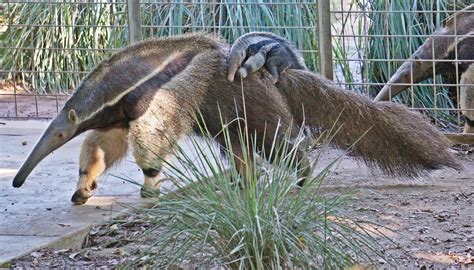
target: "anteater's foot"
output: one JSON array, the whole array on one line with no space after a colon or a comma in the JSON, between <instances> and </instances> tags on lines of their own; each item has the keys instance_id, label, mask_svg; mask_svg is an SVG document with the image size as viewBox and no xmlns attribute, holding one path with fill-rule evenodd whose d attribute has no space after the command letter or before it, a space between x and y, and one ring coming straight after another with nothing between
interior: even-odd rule
<instances>
[{"instance_id":1,"label":"anteater's foot","mask_svg":"<svg viewBox=\"0 0 474 270\"><path fill-rule=\"evenodd\" d=\"M140 191L140 194L142 198L146 198L157 197L160 195L160 190L159 188L157 189L144 186L143 185Z\"/></svg>"},{"instance_id":2,"label":"anteater's foot","mask_svg":"<svg viewBox=\"0 0 474 270\"><path fill-rule=\"evenodd\" d=\"M82 205L86 203L88 199L92 196L91 192L83 190L84 189L78 189L73 195L71 199L71 203L72 202L76 205Z\"/></svg>"},{"instance_id":3,"label":"anteater's foot","mask_svg":"<svg viewBox=\"0 0 474 270\"><path fill-rule=\"evenodd\" d=\"M307 178L304 178L302 179L297 182L297 186L298 188L302 188L304 186L306 179Z\"/></svg>"},{"instance_id":4,"label":"anteater's foot","mask_svg":"<svg viewBox=\"0 0 474 270\"><path fill-rule=\"evenodd\" d=\"M466 121L463 132L465 134L469 134L474 133L474 121L469 119L470 118L465 117Z\"/></svg>"}]
</instances>

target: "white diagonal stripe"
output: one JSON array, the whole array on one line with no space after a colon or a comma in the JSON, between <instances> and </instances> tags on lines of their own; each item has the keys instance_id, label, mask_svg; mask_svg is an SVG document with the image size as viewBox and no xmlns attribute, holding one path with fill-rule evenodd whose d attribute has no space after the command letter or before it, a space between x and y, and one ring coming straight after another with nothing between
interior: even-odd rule
<instances>
[{"instance_id":1,"label":"white diagonal stripe","mask_svg":"<svg viewBox=\"0 0 474 270\"><path fill-rule=\"evenodd\" d=\"M176 52L164 60L162 64L160 65L154 70L149 74L141 79L132 86L122 92L113 99L112 100L105 103L96 110L83 119L79 119L79 123L81 123L90 119L105 108L105 107L114 105L115 104L119 102L123 97L131 92L152 78L161 72L162 72L165 67L179 56L182 54L177 52Z\"/></svg>"}]
</instances>

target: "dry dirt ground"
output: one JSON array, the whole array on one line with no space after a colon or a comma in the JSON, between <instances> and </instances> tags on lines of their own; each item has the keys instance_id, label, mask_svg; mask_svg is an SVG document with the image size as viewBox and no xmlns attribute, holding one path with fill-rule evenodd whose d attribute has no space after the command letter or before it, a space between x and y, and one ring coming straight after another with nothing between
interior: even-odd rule
<instances>
[{"instance_id":1,"label":"dry dirt ground","mask_svg":"<svg viewBox=\"0 0 474 270\"><path fill-rule=\"evenodd\" d=\"M49 118L54 117L63 105L69 96L64 95L34 95L32 90L27 87L20 85L15 85L10 81L4 81L0 81L0 118L11 118L15 117L22 118Z\"/></svg>"},{"instance_id":2,"label":"dry dirt ground","mask_svg":"<svg viewBox=\"0 0 474 270\"><path fill-rule=\"evenodd\" d=\"M390 179L385 177L372 175L366 168L349 158L344 158L333 174L326 182L324 190L328 195L350 192L352 198L341 211L357 220L374 222L380 224L380 228L391 240L380 238L380 242L385 252L391 256L390 261L391 265L382 260L378 260L377 268L391 268L395 265L402 269L474 269L474 172L472 148L466 148L457 155L464 164L466 170L459 172L448 169L432 171L428 177L420 179ZM12 268L51 267L67 268L72 267L98 267L109 268L142 257L144 251L153 250L153 239L159 237L159 233L149 235L143 240L142 236L150 224L140 221L133 215L126 215L117 221L107 224L99 224L91 230L81 250L41 250L19 259L13 261L7 266ZM323 160L321 166L337 157L338 151L330 151Z\"/></svg>"},{"instance_id":3,"label":"dry dirt ground","mask_svg":"<svg viewBox=\"0 0 474 270\"><path fill-rule=\"evenodd\" d=\"M349 192L353 194L348 206L340 211L356 219L375 222L393 231L385 231L393 243L381 237L380 241L386 252L393 257L392 263L403 269L474 269L474 158L472 147L457 147L457 156L464 164L465 169L461 172L448 169L431 171L429 176L418 179L395 179L371 174L365 166L347 158L343 159L331 177L327 179L324 190L328 195ZM78 250L40 250L2 266L8 268L69 268L73 267L86 268L110 268L133 259L140 258L140 253L145 250L150 250L151 239L160 235L153 235L143 242L135 240L145 231L149 224L136 220L132 214L113 224L99 224L91 230L83 248ZM12 97L0 96L0 117L12 116ZM46 103L39 103L39 111L45 112L41 116L50 117L55 114L56 108L50 106L57 101L46 99ZM27 116L36 112L36 106L27 106L35 101L25 98L19 104L23 115ZM326 154L320 167L330 162L338 156L338 151ZM393 268L384 262L379 260L377 268Z\"/></svg>"}]
</instances>

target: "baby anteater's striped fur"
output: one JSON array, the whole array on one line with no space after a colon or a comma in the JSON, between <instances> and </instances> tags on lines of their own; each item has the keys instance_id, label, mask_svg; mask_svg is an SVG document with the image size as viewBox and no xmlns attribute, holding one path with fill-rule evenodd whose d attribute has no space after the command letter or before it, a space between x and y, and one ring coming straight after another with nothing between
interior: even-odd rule
<instances>
[{"instance_id":1,"label":"baby anteater's striped fur","mask_svg":"<svg viewBox=\"0 0 474 270\"><path fill-rule=\"evenodd\" d=\"M278 79L278 75L288 68L295 69L306 69L303 57L291 43L281 37L269 32L251 32L240 37L235 41L231 48L229 55L229 63L228 80L233 82L235 75L244 78L249 74L255 72L264 66L269 71L273 78L274 84ZM245 63L241 68L240 63Z\"/></svg>"},{"instance_id":2,"label":"baby anteater's striped fur","mask_svg":"<svg viewBox=\"0 0 474 270\"><path fill-rule=\"evenodd\" d=\"M238 70L237 74L244 78L249 74L261 69L264 65L272 77L273 83L277 82L280 74L289 68L298 69L304 69L307 67L299 65L299 60L301 56L296 52L294 52L285 44L271 40L268 40L254 44L249 45L247 54L250 56L245 61L244 65Z\"/></svg>"},{"instance_id":3,"label":"baby anteater's striped fur","mask_svg":"<svg viewBox=\"0 0 474 270\"><path fill-rule=\"evenodd\" d=\"M158 188L161 178L161 164L169 155L176 141L183 136L197 130L194 112L199 111L212 134L221 134L221 118L231 123L229 128L233 151L238 155L241 148L239 144L239 124L232 120L243 115L243 107L241 82L230 83L227 79L229 45L219 39L202 34L193 34L170 38L149 40L129 47L99 64L81 83L40 139L14 178L13 185L19 188L33 169L45 156L86 130L92 130L82 147L78 187L72 199L75 204L84 204L97 187L98 177L125 155L127 149L131 148L138 166L143 170L146 188ZM281 74L279 82L275 85L267 72L259 76L250 75L242 83L245 94L248 131L256 136L256 143L259 149L272 149L272 142L276 132L283 133L290 129L296 134L296 126L304 123L312 128L328 129L335 123L341 127L331 142L342 149L362 138L353 151L371 166L375 166L390 175L416 176L433 167L443 166L458 167L442 135L417 114L392 103L375 103L364 97L342 90L309 71L290 70ZM298 169L303 175L311 171L307 162ZM224 139L218 136L216 140L224 146ZM241 156L236 156L236 163L240 164Z\"/></svg>"}]
</instances>

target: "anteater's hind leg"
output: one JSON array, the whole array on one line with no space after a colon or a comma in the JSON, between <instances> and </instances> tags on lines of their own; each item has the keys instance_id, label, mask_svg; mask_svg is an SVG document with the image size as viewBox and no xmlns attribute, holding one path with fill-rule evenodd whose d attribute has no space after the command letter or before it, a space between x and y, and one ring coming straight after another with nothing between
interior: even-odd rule
<instances>
[{"instance_id":1,"label":"anteater's hind leg","mask_svg":"<svg viewBox=\"0 0 474 270\"><path fill-rule=\"evenodd\" d=\"M76 191L71 200L73 203L78 205L83 204L92 196L97 188L98 180L99 176L119 160L127 154L128 142L127 136L129 130L116 128L106 131L93 131L89 133L82 145L80 159L79 179Z\"/></svg>"},{"instance_id":2,"label":"anteater's hind leg","mask_svg":"<svg viewBox=\"0 0 474 270\"><path fill-rule=\"evenodd\" d=\"M232 144L232 151L234 156L233 158L235 163L236 169L238 169L239 173L244 179L249 175L252 177L257 172L257 180L258 178L259 171L255 171L254 165L253 151L246 157L244 156L241 145L239 142ZM301 146L297 151L296 156L297 176L299 180L297 184L301 187L303 186L306 179L311 176L312 172L312 168L306 152ZM271 158L269 162L274 162ZM271 147L270 143L267 147Z\"/></svg>"},{"instance_id":3,"label":"anteater's hind leg","mask_svg":"<svg viewBox=\"0 0 474 270\"><path fill-rule=\"evenodd\" d=\"M460 90L460 105L462 112L466 118L466 122L464 128L464 133L474 133L474 64L471 64L466 72L462 74L460 82L461 85Z\"/></svg>"},{"instance_id":4,"label":"anteater's hind leg","mask_svg":"<svg viewBox=\"0 0 474 270\"><path fill-rule=\"evenodd\" d=\"M245 185L249 179L246 178L250 177L252 180L254 173L254 168L253 153L251 148L243 149L240 139L235 138L232 142L232 149L233 157L236 168L239 172L239 173L243 180ZM243 147L246 148L245 144ZM257 178L258 180L258 175Z\"/></svg>"},{"instance_id":5,"label":"anteater's hind leg","mask_svg":"<svg viewBox=\"0 0 474 270\"><path fill-rule=\"evenodd\" d=\"M311 176L313 170L311 164L309 160L308 155L306 148L306 144L303 142L298 142L298 145L294 145L294 142L284 142L287 138L283 132L280 132L279 136L275 138L271 132L266 132L265 135L264 147L266 158L273 164L276 160L274 159L280 159L296 149L295 157L296 159L294 163L292 163L296 166L297 172L297 178L298 180L297 185L301 188L304 184L306 179ZM292 130L291 137L293 141L299 139L298 132ZM283 143L287 143L286 152L283 152L282 147L278 146ZM276 145L276 149L280 149L278 153L275 153L276 150L271 151L274 144L274 140L277 140L275 144Z\"/></svg>"},{"instance_id":6,"label":"anteater's hind leg","mask_svg":"<svg viewBox=\"0 0 474 270\"><path fill-rule=\"evenodd\" d=\"M278 68L276 64L272 62L267 62L265 66L267 70L268 70L272 77L272 81L275 85L278 82L279 76Z\"/></svg>"},{"instance_id":7,"label":"anteater's hind leg","mask_svg":"<svg viewBox=\"0 0 474 270\"><path fill-rule=\"evenodd\" d=\"M311 164L309 160L307 151L301 147L299 147L297 155L297 166L298 170L297 172L297 176L299 180L297 184L298 184L299 187L302 187L307 179L312 175L313 170Z\"/></svg>"},{"instance_id":8,"label":"anteater's hind leg","mask_svg":"<svg viewBox=\"0 0 474 270\"><path fill-rule=\"evenodd\" d=\"M250 139L251 143L248 149L242 148L240 136L236 135L230 137L233 158L234 164L240 175L244 179L250 175L259 178L260 166L254 167L254 151L262 151L261 157L272 163L281 158L288 155L290 151L294 151L295 165L297 170L298 186L303 186L305 181L313 172L311 164L308 158L306 147L307 143L300 142L296 145L292 142L287 142L286 151L284 154L281 145L287 138L282 130L289 129L285 123L292 121L290 120L281 122L277 120L268 122L258 127L249 126L249 130L254 130L254 135L256 135L256 149L253 148L254 137ZM221 137L217 137L218 141L223 148L229 147ZM291 136L292 140L298 139L298 132L292 132ZM275 131L280 133L275 137ZM286 119L292 119L288 115ZM249 153L247 157L243 153Z\"/></svg>"}]
</instances>

